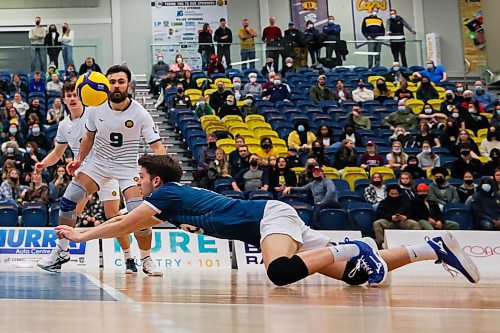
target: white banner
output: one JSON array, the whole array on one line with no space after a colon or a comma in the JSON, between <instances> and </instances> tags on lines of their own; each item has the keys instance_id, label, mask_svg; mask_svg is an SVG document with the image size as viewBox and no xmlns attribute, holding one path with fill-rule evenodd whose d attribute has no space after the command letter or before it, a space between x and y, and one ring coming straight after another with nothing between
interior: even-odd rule
<instances>
[{"instance_id":1,"label":"white banner","mask_svg":"<svg viewBox=\"0 0 500 333\"><path fill-rule=\"evenodd\" d=\"M226 18L230 27L230 23L227 17L227 4L225 0L190 0L186 1L152 1L151 4L153 29L152 38L153 44L167 44L162 46L161 45L153 46L153 63L156 63L156 56L160 53L164 55L165 62L169 64L173 63L176 53L182 54L184 61L190 65L191 69L201 69L201 57L198 51L198 33L202 28L204 23L209 23L214 32L218 26L220 18Z\"/></svg>"},{"instance_id":2,"label":"white banner","mask_svg":"<svg viewBox=\"0 0 500 333\"><path fill-rule=\"evenodd\" d=\"M218 239L203 235L188 233L181 230L162 230L154 229L151 253L152 259L161 270L185 268L194 269L227 269L231 267L229 248L229 244L228 240ZM108 271L111 270L124 270L124 262L123 255L117 239L103 239L102 244L104 269ZM131 243L131 250L136 259L137 266L140 267L140 253L135 239L130 235Z\"/></svg>"},{"instance_id":3,"label":"white banner","mask_svg":"<svg viewBox=\"0 0 500 333\"><path fill-rule=\"evenodd\" d=\"M465 253L469 255L477 266L480 272L500 272L500 238L498 232L478 231L462 231L451 231L454 237L461 245ZM413 245L425 242L427 237L431 238L439 235L439 231L393 230L385 230L385 235L388 248L395 248L408 245ZM435 271L442 270L441 265L437 265L432 261L420 262L405 266L402 270L413 271L423 271L421 270Z\"/></svg>"},{"instance_id":4,"label":"white banner","mask_svg":"<svg viewBox=\"0 0 500 333\"><path fill-rule=\"evenodd\" d=\"M37 261L49 255L52 250L56 247L56 232L51 228L30 228L20 227L8 228L2 227L0 230L0 268L25 268L36 267ZM84 268L95 269L99 269L99 239L84 243L70 243L70 249L71 261L64 265L64 270L72 270Z\"/></svg>"},{"instance_id":5,"label":"white banner","mask_svg":"<svg viewBox=\"0 0 500 333\"><path fill-rule=\"evenodd\" d=\"M391 0L351 0L352 6L353 29L354 33L354 39L358 41L362 41L366 39L362 34L362 24L365 17L369 16L372 12L374 7L378 7L379 11L377 16L382 19L387 32L386 21L390 16Z\"/></svg>"},{"instance_id":6,"label":"white banner","mask_svg":"<svg viewBox=\"0 0 500 333\"><path fill-rule=\"evenodd\" d=\"M426 34L426 45L427 59L429 60L433 60L436 66L441 64L441 54L440 41L440 37L438 33L428 33L430 34Z\"/></svg>"},{"instance_id":7,"label":"white banner","mask_svg":"<svg viewBox=\"0 0 500 333\"><path fill-rule=\"evenodd\" d=\"M234 241L233 256L236 255L237 267L239 269L260 268L263 263L262 258L261 250L249 244L239 241ZM360 239L362 236L360 231L319 231L323 234L330 237L333 242L344 242L346 237L350 239Z\"/></svg>"}]
</instances>

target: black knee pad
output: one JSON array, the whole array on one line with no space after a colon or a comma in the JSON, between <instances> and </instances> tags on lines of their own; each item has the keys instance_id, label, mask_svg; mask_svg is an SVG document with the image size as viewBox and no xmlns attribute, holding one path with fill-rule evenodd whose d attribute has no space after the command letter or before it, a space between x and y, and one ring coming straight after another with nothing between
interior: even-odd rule
<instances>
[{"instance_id":1,"label":"black knee pad","mask_svg":"<svg viewBox=\"0 0 500 333\"><path fill-rule=\"evenodd\" d=\"M350 285L354 285L356 286L361 285L367 282L368 280L368 274L358 266L358 260L354 260L350 259L352 260L347 261L345 269L341 280Z\"/></svg>"},{"instance_id":2,"label":"black knee pad","mask_svg":"<svg viewBox=\"0 0 500 333\"><path fill-rule=\"evenodd\" d=\"M282 286L296 282L308 276L309 275L308 268L300 257L295 255L290 258L286 257L280 257L276 259L270 263L267 270L267 274L269 278L274 284L278 286Z\"/></svg>"}]
</instances>

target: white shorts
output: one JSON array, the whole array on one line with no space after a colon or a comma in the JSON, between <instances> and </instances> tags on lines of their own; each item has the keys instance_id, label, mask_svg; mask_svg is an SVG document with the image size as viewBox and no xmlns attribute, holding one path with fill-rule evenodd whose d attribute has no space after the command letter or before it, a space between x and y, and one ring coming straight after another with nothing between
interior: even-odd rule
<instances>
[{"instance_id":1,"label":"white shorts","mask_svg":"<svg viewBox=\"0 0 500 333\"><path fill-rule=\"evenodd\" d=\"M293 239L300 244L298 252L303 252L328 246L330 242L330 238L308 227L301 219L294 208L287 204L276 200L271 200L266 203L263 217L260 224L260 232L261 236L260 240L261 244L267 236L274 234L282 234L290 236Z\"/></svg>"},{"instance_id":2,"label":"white shorts","mask_svg":"<svg viewBox=\"0 0 500 333\"><path fill-rule=\"evenodd\" d=\"M107 201L120 200L120 189L118 181L114 179L112 179L104 185L106 186L100 188L100 189L97 193L100 201L102 202Z\"/></svg>"},{"instance_id":3,"label":"white shorts","mask_svg":"<svg viewBox=\"0 0 500 333\"><path fill-rule=\"evenodd\" d=\"M98 163L100 162L87 159L83 165L77 171L84 173L91 178L98 186L100 191L105 189L108 190L108 185L112 180L116 180L122 192L131 187L136 186L139 179L138 167L125 167L121 165L110 166L105 163ZM111 189L111 194L115 190Z\"/></svg>"}]
</instances>

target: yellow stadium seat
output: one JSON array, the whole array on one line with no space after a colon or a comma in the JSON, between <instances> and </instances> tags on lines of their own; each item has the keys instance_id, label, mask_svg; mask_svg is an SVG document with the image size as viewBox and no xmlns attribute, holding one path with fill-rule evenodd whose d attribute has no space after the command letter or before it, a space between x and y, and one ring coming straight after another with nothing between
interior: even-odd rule
<instances>
[{"instance_id":1,"label":"yellow stadium seat","mask_svg":"<svg viewBox=\"0 0 500 333\"><path fill-rule=\"evenodd\" d=\"M291 172L292 170L295 174L297 178L297 183L299 180L300 174L306 169L303 167L293 167L295 168L291 168Z\"/></svg>"},{"instance_id":2,"label":"yellow stadium seat","mask_svg":"<svg viewBox=\"0 0 500 333\"><path fill-rule=\"evenodd\" d=\"M338 170L334 168L325 166L322 168L324 174L327 179L340 179L340 176Z\"/></svg>"},{"instance_id":3,"label":"yellow stadium seat","mask_svg":"<svg viewBox=\"0 0 500 333\"><path fill-rule=\"evenodd\" d=\"M246 139L245 140L245 144L259 145L260 148L260 140L259 140L254 137Z\"/></svg>"},{"instance_id":4,"label":"yellow stadium seat","mask_svg":"<svg viewBox=\"0 0 500 333\"><path fill-rule=\"evenodd\" d=\"M272 141L274 146L276 147L277 146L282 146L286 148L287 148L287 144L285 140L281 139L273 139Z\"/></svg>"},{"instance_id":5,"label":"yellow stadium seat","mask_svg":"<svg viewBox=\"0 0 500 333\"><path fill-rule=\"evenodd\" d=\"M375 75L373 76L368 77L368 82L374 86L376 87L376 81L380 79L383 79L385 82L385 78L382 76Z\"/></svg>"},{"instance_id":6,"label":"yellow stadium seat","mask_svg":"<svg viewBox=\"0 0 500 333\"><path fill-rule=\"evenodd\" d=\"M185 94L189 95L190 94L196 94L201 95L202 93L202 91L198 89L187 89L185 92Z\"/></svg>"},{"instance_id":7,"label":"yellow stadium seat","mask_svg":"<svg viewBox=\"0 0 500 333\"><path fill-rule=\"evenodd\" d=\"M246 101L237 101L237 107L241 109L242 107L246 105Z\"/></svg>"},{"instance_id":8,"label":"yellow stadium seat","mask_svg":"<svg viewBox=\"0 0 500 333\"><path fill-rule=\"evenodd\" d=\"M243 122L243 120L241 116L235 115L228 115L222 118L222 122L225 123L227 121L233 120L241 122Z\"/></svg>"},{"instance_id":9,"label":"yellow stadium seat","mask_svg":"<svg viewBox=\"0 0 500 333\"><path fill-rule=\"evenodd\" d=\"M347 167L342 170L342 179L346 180L349 184L352 191L354 191L355 187L354 186L355 181L359 179L367 179L368 177L364 169L363 169L359 167Z\"/></svg>"},{"instance_id":10,"label":"yellow stadium seat","mask_svg":"<svg viewBox=\"0 0 500 333\"><path fill-rule=\"evenodd\" d=\"M424 102L420 100L413 99L411 100L407 100L405 105L411 109L412 109L413 113L418 115L421 112L424 105Z\"/></svg>"},{"instance_id":11,"label":"yellow stadium seat","mask_svg":"<svg viewBox=\"0 0 500 333\"><path fill-rule=\"evenodd\" d=\"M209 83L212 83L212 80L208 78L200 78L196 79L196 85L199 87L201 87L205 81L206 80L208 80Z\"/></svg>"},{"instance_id":12,"label":"yellow stadium seat","mask_svg":"<svg viewBox=\"0 0 500 333\"><path fill-rule=\"evenodd\" d=\"M200 118L202 125L205 122L210 121L215 122L219 122L220 124L220 118L218 116L214 115L204 115L206 116L202 116L201 119Z\"/></svg>"},{"instance_id":13,"label":"yellow stadium seat","mask_svg":"<svg viewBox=\"0 0 500 333\"><path fill-rule=\"evenodd\" d=\"M474 138L475 134L472 130L468 129L466 129L466 130L472 138L473 136Z\"/></svg>"},{"instance_id":14,"label":"yellow stadium seat","mask_svg":"<svg viewBox=\"0 0 500 333\"><path fill-rule=\"evenodd\" d=\"M410 90L416 97L416 91L419 89L415 86L408 86L408 90Z\"/></svg>"},{"instance_id":15,"label":"yellow stadium seat","mask_svg":"<svg viewBox=\"0 0 500 333\"><path fill-rule=\"evenodd\" d=\"M264 116L257 114L250 114L245 117L245 122L248 122L252 120L262 120L260 121L265 122L265 120Z\"/></svg>"},{"instance_id":16,"label":"yellow stadium seat","mask_svg":"<svg viewBox=\"0 0 500 333\"><path fill-rule=\"evenodd\" d=\"M439 99L429 99L427 103L431 105L433 109L439 111L441 106L442 101Z\"/></svg>"},{"instance_id":17,"label":"yellow stadium seat","mask_svg":"<svg viewBox=\"0 0 500 333\"><path fill-rule=\"evenodd\" d=\"M208 127L213 126L219 127L222 126L220 122L212 120L213 121L206 121L203 123L202 124L202 128L206 131Z\"/></svg>"},{"instance_id":18,"label":"yellow stadium seat","mask_svg":"<svg viewBox=\"0 0 500 333\"><path fill-rule=\"evenodd\" d=\"M478 156L477 159L481 161L482 164L484 164L488 162L489 162L489 157L482 156Z\"/></svg>"},{"instance_id":19,"label":"yellow stadium seat","mask_svg":"<svg viewBox=\"0 0 500 333\"><path fill-rule=\"evenodd\" d=\"M229 138L225 138L227 139L221 139L217 141L217 147L223 150L224 150L225 153L228 154L235 150L236 148L234 140Z\"/></svg>"},{"instance_id":20,"label":"yellow stadium seat","mask_svg":"<svg viewBox=\"0 0 500 333\"><path fill-rule=\"evenodd\" d=\"M438 93L442 93L441 92L445 93L446 89L440 86L434 86L434 87Z\"/></svg>"},{"instance_id":21,"label":"yellow stadium seat","mask_svg":"<svg viewBox=\"0 0 500 333\"><path fill-rule=\"evenodd\" d=\"M394 172L391 168L381 166L383 167L374 167L370 168L370 177L375 173L379 173L382 177L384 181L386 180L395 178L395 176Z\"/></svg>"},{"instance_id":22,"label":"yellow stadium seat","mask_svg":"<svg viewBox=\"0 0 500 333\"><path fill-rule=\"evenodd\" d=\"M477 132L477 137L481 139L485 139L487 138L487 134L488 130L487 128L482 128L484 129L479 129Z\"/></svg>"},{"instance_id":23,"label":"yellow stadium seat","mask_svg":"<svg viewBox=\"0 0 500 333\"><path fill-rule=\"evenodd\" d=\"M237 121L232 121L230 122L225 124L227 129L232 133L233 130L240 130L244 129L245 130L249 130L248 126L244 123L236 122Z\"/></svg>"},{"instance_id":24,"label":"yellow stadium seat","mask_svg":"<svg viewBox=\"0 0 500 333\"><path fill-rule=\"evenodd\" d=\"M476 144L477 145L479 146L482 142L483 139L473 136L475 137L472 137L473 140Z\"/></svg>"},{"instance_id":25,"label":"yellow stadium seat","mask_svg":"<svg viewBox=\"0 0 500 333\"><path fill-rule=\"evenodd\" d=\"M230 131L230 133L234 136L238 136L236 135L243 137L245 140L246 141L249 139L255 139L255 134L251 131L247 129L239 128L232 128Z\"/></svg>"},{"instance_id":26,"label":"yellow stadium seat","mask_svg":"<svg viewBox=\"0 0 500 333\"><path fill-rule=\"evenodd\" d=\"M488 122L491 122L491 120L493 116L493 115L492 113L488 113L484 112L486 113L481 113L481 115L484 115L488 120Z\"/></svg>"},{"instance_id":27,"label":"yellow stadium seat","mask_svg":"<svg viewBox=\"0 0 500 333\"><path fill-rule=\"evenodd\" d=\"M225 127L220 124L216 125L217 124L211 124L205 129L206 133L211 133L215 131L225 131Z\"/></svg>"},{"instance_id":28,"label":"yellow stadium seat","mask_svg":"<svg viewBox=\"0 0 500 333\"><path fill-rule=\"evenodd\" d=\"M288 149L286 147L280 146L275 146L275 148L277 152L278 157L287 157L288 155Z\"/></svg>"},{"instance_id":29,"label":"yellow stadium seat","mask_svg":"<svg viewBox=\"0 0 500 333\"><path fill-rule=\"evenodd\" d=\"M216 89L210 88L209 88L204 91L204 95L205 97L210 95L211 94L216 91Z\"/></svg>"},{"instance_id":30,"label":"yellow stadium seat","mask_svg":"<svg viewBox=\"0 0 500 333\"><path fill-rule=\"evenodd\" d=\"M278 134L274 131L267 128L257 128L254 132L256 137L260 139L259 140L263 137L278 138L279 138Z\"/></svg>"},{"instance_id":31,"label":"yellow stadium seat","mask_svg":"<svg viewBox=\"0 0 500 333\"><path fill-rule=\"evenodd\" d=\"M249 143L246 144L250 152L250 153L254 154L255 153L260 149L260 144L247 144Z\"/></svg>"},{"instance_id":32,"label":"yellow stadium seat","mask_svg":"<svg viewBox=\"0 0 500 333\"><path fill-rule=\"evenodd\" d=\"M272 128L270 124L268 123L257 121L246 122L247 126L248 124L249 129L254 130L254 131L258 129L267 129L272 130Z\"/></svg>"},{"instance_id":33,"label":"yellow stadium seat","mask_svg":"<svg viewBox=\"0 0 500 333\"><path fill-rule=\"evenodd\" d=\"M215 79L214 83L216 84L220 82L223 82L226 86L226 88L228 84L231 84L232 86L232 81L228 78L218 78L216 79Z\"/></svg>"}]
</instances>

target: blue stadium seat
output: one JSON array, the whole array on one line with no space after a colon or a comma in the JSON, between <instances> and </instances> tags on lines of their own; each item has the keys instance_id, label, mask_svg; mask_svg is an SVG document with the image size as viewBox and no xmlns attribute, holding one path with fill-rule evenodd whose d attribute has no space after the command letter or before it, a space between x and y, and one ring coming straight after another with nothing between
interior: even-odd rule
<instances>
[{"instance_id":1,"label":"blue stadium seat","mask_svg":"<svg viewBox=\"0 0 500 333\"><path fill-rule=\"evenodd\" d=\"M351 227L348 216L346 211L342 209L325 209L320 212L319 223L319 230L347 230L351 229Z\"/></svg>"},{"instance_id":2,"label":"blue stadium seat","mask_svg":"<svg viewBox=\"0 0 500 333\"><path fill-rule=\"evenodd\" d=\"M308 199L306 195L298 194L288 194L290 195L283 196L279 196L279 200L283 202L287 203L293 206L293 205L297 205L306 204Z\"/></svg>"},{"instance_id":3,"label":"blue stadium seat","mask_svg":"<svg viewBox=\"0 0 500 333\"><path fill-rule=\"evenodd\" d=\"M18 209L16 205L12 204L1 204L0 207L0 226L5 227L17 227L18 225Z\"/></svg>"},{"instance_id":4,"label":"blue stadium seat","mask_svg":"<svg viewBox=\"0 0 500 333\"><path fill-rule=\"evenodd\" d=\"M271 200L274 198L271 192L266 191L262 190L256 190L248 193L248 199L251 200Z\"/></svg>"},{"instance_id":5,"label":"blue stadium seat","mask_svg":"<svg viewBox=\"0 0 500 333\"><path fill-rule=\"evenodd\" d=\"M332 179L333 183L334 182L336 189L336 191L341 192L350 191L350 187L348 182L342 179Z\"/></svg>"},{"instance_id":6,"label":"blue stadium seat","mask_svg":"<svg viewBox=\"0 0 500 333\"><path fill-rule=\"evenodd\" d=\"M232 190L232 185L231 187L232 179L230 178L226 178L222 179L219 179L215 180L214 184L214 188L215 192L220 193L222 193L227 190Z\"/></svg>"},{"instance_id":7,"label":"blue stadium seat","mask_svg":"<svg viewBox=\"0 0 500 333\"><path fill-rule=\"evenodd\" d=\"M311 206L310 205L306 205L301 205L293 206L293 207L297 212L299 216L306 225L311 226L312 226L312 218L313 210Z\"/></svg>"},{"instance_id":8,"label":"blue stadium seat","mask_svg":"<svg viewBox=\"0 0 500 333\"><path fill-rule=\"evenodd\" d=\"M347 209L356 229L360 230L364 238L365 237L374 237L373 222L377 219L377 215L371 204L367 203L353 202L349 204Z\"/></svg>"},{"instance_id":9,"label":"blue stadium seat","mask_svg":"<svg viewBox=\"0 0 500 333\"><path fill-rule=\"evenodd\" d=\"M452 203L448 204L445 204L443 208L444 220L450 220L456 222L460 225L460 229L465 230L471 230L473 226L473 217L471 212L469 208L465 204L457 203Z\"/></svg>"},{"instance_id":10,"label":"blue stadium seat","mask_svg":"<svg viewBox=\"0 0 500 333\"><path fill-rule=\"evenodd\" d=\"M235 199L239 199L244 200L245 198L244 193L242 192L232 190L228 190L221 193L221 194L227 197L229 197Z\"/></svg>"},{"instance_id":11,"label":"blue stadium seat","mask_svg":"<svg viewBox=\"0 0 500 333\"><path fill-rule=\"evenodd\" d=\"M22 225L25 227L45 227L47 223L47 207L42 203L28 203L22 210Z\"/></svg>"},{"instance_id":12,"label":"blue stadium seat","mask_svg":"<svg viewBox=\"0 0 500 333\"><path fill-rule=\"evenodd\" d=\"M347 207L349 203L354 202L365 202L364 196L360 195L360 193L352 191L339 191L338 196L338 202L341 206L346 207Z\"/></svg>"},{"instance_id":13,"label":"blue stadium seat","mask_svg":"<svg viewBox=\"0 0 500 333\"><path fill-rule=\"evenodd\" d=\"M354 184L354 188L355 192L362 193L364 193L364 189L370 184L370 179L357 179Z\"/></svg>"},{"instance_id":14,"label":"blue stadium seat","mask_svg":"<svg viewBox=\"0 0 500 333\"><path fill-rule=\"evenodd\" d=\"M49 223L51 227L55 227L55 226L59 225L59 211L60 207L59 204L53 204L50 206L49 213Z\"/></svg>"}]
</instances>

